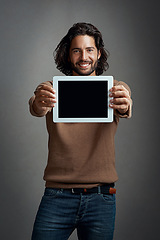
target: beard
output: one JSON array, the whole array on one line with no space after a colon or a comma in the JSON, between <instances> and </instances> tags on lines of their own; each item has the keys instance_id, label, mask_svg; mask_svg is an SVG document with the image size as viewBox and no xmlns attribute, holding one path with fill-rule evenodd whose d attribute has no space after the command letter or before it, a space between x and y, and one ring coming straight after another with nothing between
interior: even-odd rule
<instances>
[{"instance_id":1,"label":"beard","mask_svg":"<svg viewBox=\"0 0 160 240\"><path fill-rule=\"evenodd\" d=\"M78 75L83 76L87 76L91 75L94 71L96 71L98 63L98 59L94 64L94 66L92 62L84 61L80 61L75 64L77 65L74 65L73 63L69 63L71 64L71 70L78 74ZM90 63L90 67L91 65L90 69L89 69L86 71L75 66L78 65L80 63Z\"/></svg>"}]
</instances>

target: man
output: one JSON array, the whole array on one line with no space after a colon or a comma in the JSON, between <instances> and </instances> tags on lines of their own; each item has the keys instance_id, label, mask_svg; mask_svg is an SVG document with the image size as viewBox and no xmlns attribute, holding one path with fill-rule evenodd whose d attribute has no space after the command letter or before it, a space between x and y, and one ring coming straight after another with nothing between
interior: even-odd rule
<instances>
[{"instance_id":1,"label":"man","mask_svg":"<svg viewBox=\"0 0 160 240\"><path fill-rule=\"evenodd\" d=\"M36 218L32 236L32 240L67 240L76 227L79 240L109 240L113 239L115 216L115 191L114 184L118 178L115 168L114 137L118 123L120 117L130 118L131 114L131 108L132 102L129 88L125 83L114 80L114 85L110 90L110 96L113 97L109 106L114 109L114 121L110 123L54 123L52 120L52 110L56 103L56 95L55 91L52 87L52 82L46 82L39 85L29 102L32 115L39 117L46 116L47 128L49 135L49 147L48 162L44 174L44 179L46 182L46 188ZM94 76L102 74L108 67L107 59L108 55L104 48L102 36L98 29L92 25L87 23L77 23L70 28L67 34L61 41L56 49L55 61L59 70L66 75Z\"/></svg>"}]
</instances>

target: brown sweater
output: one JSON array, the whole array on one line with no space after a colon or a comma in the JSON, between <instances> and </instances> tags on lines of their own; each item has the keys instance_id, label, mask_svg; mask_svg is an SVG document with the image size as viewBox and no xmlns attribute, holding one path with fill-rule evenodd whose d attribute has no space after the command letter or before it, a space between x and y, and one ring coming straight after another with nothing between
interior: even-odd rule
<instances>
[{"instance_id":1,"label":"brown sweater","mask_svg":"<svg viewBox=\"0 0 160 240\"><path fill-rule=\"evenodd\" d=\"M131 105L126 115L120 115L115 111L114 120L112 123L54 123L52 119L52 111L48 111L46 115L46 121L49 138L48 146L49 150L48 157L48 162L44 174L44 179L46 182L46 187L61 188L72 188L81 187L88 188L97 186L106 183L111 183L117 181L118 177L115 167L115 157L114 138L118 123L120 117L131 118ZM29 100L31 115L38 116L33 110L32 106L35 96L34 96ZM123 82L114 81L114 85L122 84L130 91L129 87ZM51 82L46 82L45 84L51 85Z\"/></svg>"}]
</instances>

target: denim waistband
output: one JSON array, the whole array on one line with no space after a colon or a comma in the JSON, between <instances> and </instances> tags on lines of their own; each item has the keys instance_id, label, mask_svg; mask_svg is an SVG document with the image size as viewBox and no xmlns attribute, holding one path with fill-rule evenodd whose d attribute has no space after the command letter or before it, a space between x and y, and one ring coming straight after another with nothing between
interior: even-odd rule
<instances>
[{"instance_id":1,"label":"denim waistband","mask_svg":"<svg viewBox=\"0 0 160 240\"><path fill-rule=\"evenodd\" d=\"M63 192L70 192L74 194L89 194L93 193L104 194L114 194L116 193L116 189L114 188L115 184L113 183L108 183L110 184L106 184L101 186L90 188L68 188L70 189L62 188L58 188Z\"/></svg>"}]
</instances>

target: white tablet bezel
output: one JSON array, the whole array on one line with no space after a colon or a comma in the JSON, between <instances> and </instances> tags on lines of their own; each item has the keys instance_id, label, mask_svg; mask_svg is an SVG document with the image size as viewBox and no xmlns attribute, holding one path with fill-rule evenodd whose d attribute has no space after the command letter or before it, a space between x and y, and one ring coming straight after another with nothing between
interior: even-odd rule
<instances>
[{"instance_id":1,"label":"white tablet bezel","mask_svg":"<svg viewBox=\"0 0 160 240\"><path fill-rule=\"evenodd\" d=\"M113 122L113 109L109 107L109 103L112 98L110 97L109 96L109 88L110 90L113 86L113 76L54 76L53 79L53 87L56 91L56 99L57 101L54 108L53 109L53 122L57 123L58 122L64 123L66 122L70 123L79 122ZM107 81L108 83L108 117L106 118L59 118L58 115L58 82L61 81L86 81L84 80L91 81Z\"/></svg>"}]
</instances>

